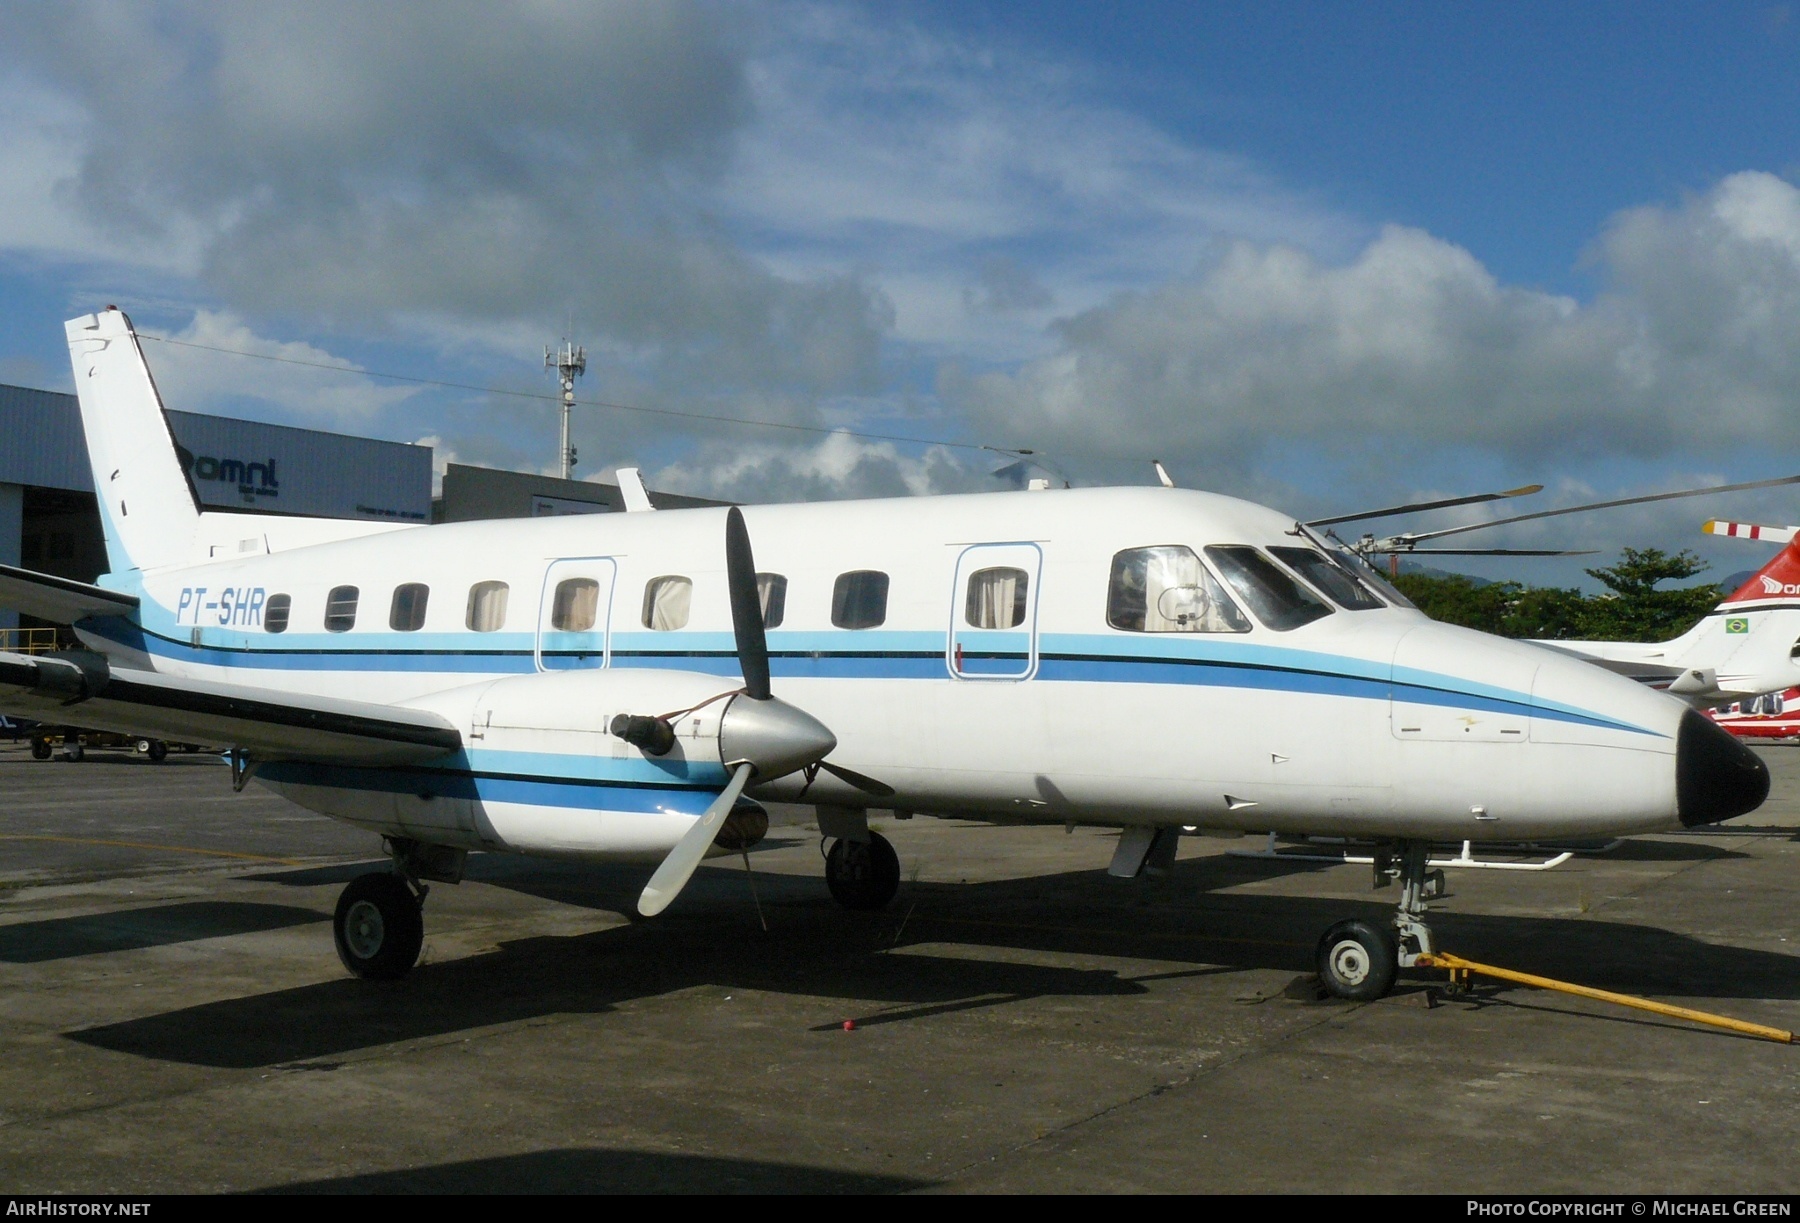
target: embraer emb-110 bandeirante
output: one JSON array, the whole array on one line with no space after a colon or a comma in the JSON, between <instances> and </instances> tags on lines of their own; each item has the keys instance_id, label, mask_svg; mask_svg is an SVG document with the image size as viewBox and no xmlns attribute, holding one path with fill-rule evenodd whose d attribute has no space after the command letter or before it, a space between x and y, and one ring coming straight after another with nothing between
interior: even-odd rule
<instances>
[{"instance_id":1,"label":"embraer emb-110 bandeirante","mask_svg":"<svg viewBox=\"0 0 1800 1223\"><path fill-rule=\"evenodd\" d=\"M1373 998L1433 945L1425 917L1427 849L1432 841L1510 842L1602 837L1714 822L1753 810L1767 794L1767 772L1753 754L1681 702L1571 657L1429 621L1363 565L1287 515L1228 497L1168 488L1059 490L405 527L202 511L178 463L157 392L128 319L111 308L66 325L112 573L93 586L6 568L0 601L73 627L89 649L63 656L0 655L0 710L230 747L233 774L384 837L394 868L349 883L336 909L336 944L352 973L387 978L408 972L420 951L425 880L458 881L468 852L509 852L657 863L638 907L660 913L709 851L746 844L767 826L753 798L819 803L830 891L852 908L886 905L900 880L894 850L867 826L866 809L1123 827L1111 871L1127 876L1172 860L1182 828L1375 838L1403 885L1393 926L1341 921L1319 943L1320 973L1335 994Z\"/></svg>"}]
</instances>

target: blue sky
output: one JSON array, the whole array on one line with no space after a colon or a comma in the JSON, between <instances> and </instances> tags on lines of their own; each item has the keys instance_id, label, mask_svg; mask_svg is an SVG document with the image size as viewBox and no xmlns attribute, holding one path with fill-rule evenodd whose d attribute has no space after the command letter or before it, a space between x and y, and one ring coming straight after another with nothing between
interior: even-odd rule
<instances>
[{"instance_id":1,"label":"blue sky","mask_svg":"<svg viewBox=\"0 0 1800 1223\"><path fill-rule=\"evenodd\" d=\"M61 319L115 301L147 331L206 347L148 346L172 405L434 443L442 460L553 467L555 416L548 403L382 380L370 370L550 394L540 352L569 329L591 352L582 398L799 426L755 429L590 407L577 420L584 475L636 462L660 485L761 501L994 487L992 455L806 431L828 429L1040 449L1079 482L1143 481L1157 456L1183 481L1313 514L1537 479L1550 487L1529 506L1800 472L1799 18L1791 5L1002 4L718 5L11 5L0 15L0 381L65 388ZM1694 528L1709 513L1789 522L1796 497L1765 494L1636 510L1495 534L1511 546L1698 546L1724 574L1761 560L1761 550L1701 541ZM1576 581L1579 562L1468 563L1536 581ZM216 348L287 357L288 365L212 352Z\"/></svg>"}]
</instances>

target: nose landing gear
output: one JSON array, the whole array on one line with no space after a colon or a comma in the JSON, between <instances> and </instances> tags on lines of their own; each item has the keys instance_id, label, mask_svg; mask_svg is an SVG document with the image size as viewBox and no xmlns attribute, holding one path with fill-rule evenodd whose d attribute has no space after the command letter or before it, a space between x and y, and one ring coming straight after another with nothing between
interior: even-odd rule
<instances>
[{"instance_id":1,"label":"nose landing gear","mask_svg":"<svg viewBox=\"0 0 1800 1223\"><path fill-rule=\"evenodd\" d=\"M1432 934L1424 919L1428 900L1445 894L1443 872L1428 870L1430 844L1423 841L1404 841L1388 850L1376 850L1373 868L1377 887L1384 886L1397 876L1401 884L1401 895L1390 928L1361 920L1347 920L1333 925L1320 940L1316 953L1319 978L1329 995L1347 1000L1368 1002L1388 994L1400 968L1410 968L1433 953Z\"/></svg>"}]
</instances>

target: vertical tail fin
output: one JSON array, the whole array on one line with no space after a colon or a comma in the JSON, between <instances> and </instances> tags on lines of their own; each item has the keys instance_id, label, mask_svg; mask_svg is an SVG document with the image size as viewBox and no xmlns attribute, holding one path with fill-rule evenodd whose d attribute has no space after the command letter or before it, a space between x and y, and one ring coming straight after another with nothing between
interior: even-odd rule
<instances>
[{"instance_id":1,"label":"vertical tail fin","mask_svg":"<svg viewBox=\"0 0 1800 1223\"><path fill-rule=\"evenodd\" d=\"M129 319L114 306L105 311L68 321L65 326L111 571L156 568L189 560L199 520L199 501L182 463L158 393Z\"/></svg>"},{"instance_id":2,"label":"vertical tail fin","mask_svg":"<svg viewBox=\"0 0 1800 1223\"><path fill-rule=\"evenodd\" d=\"M1721 607L1743 604L1754 604L1783 599L1791 602L1800 599L1800 539L1788 543L1766 565L1723 601Z\"/></svg>"}]
</instances>

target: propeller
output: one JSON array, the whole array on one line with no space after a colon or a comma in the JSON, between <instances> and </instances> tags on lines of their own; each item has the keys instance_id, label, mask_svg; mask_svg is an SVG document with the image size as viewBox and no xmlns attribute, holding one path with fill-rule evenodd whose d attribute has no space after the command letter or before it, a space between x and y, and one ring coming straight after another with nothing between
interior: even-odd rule
<instances>
[{"instance_id":1,"label":"propeller","mask_svg":"<svg viewBox=\"0 0 1800 1223\"><path fill-rule=\"evenodd\" d=\"M743 691L729 694L720 718L719 744L722 760L732 773L725 787L662 861L640 895L638 911L647 917L662 913L688 883L734 805L753 777L769 780L803 769L810 781L820 767L878 798L894 795L892 787L849 769L824 763L824 758L836 745L836 737L818 720L773 696L766 636L750 539L740 509L731 506L726 519L726 570L736 652L745 681ZM648 717L621 714L614 719L611 732L654 756L672 751L676 741L671 720L679 715Z\"/></svg>"},{"instance_id":2,"label":"propeller","mask_svg":"<svg viewBox=\"0 0 1800 1223\"><path fill-rule=\"evenodd\" d=\"M1336 516L1308 521L1306 525L1313 527L1324 527L1346 522L1363 520L1492 501L1529 495L1541 491L1544 486L1540 484L1532 484L1510 490L1471 495L1425 502L1412 503L1378 510Z\"/></svg>"}]
</instances>

